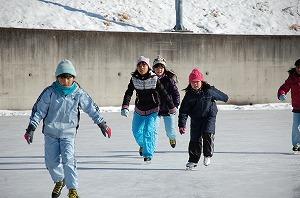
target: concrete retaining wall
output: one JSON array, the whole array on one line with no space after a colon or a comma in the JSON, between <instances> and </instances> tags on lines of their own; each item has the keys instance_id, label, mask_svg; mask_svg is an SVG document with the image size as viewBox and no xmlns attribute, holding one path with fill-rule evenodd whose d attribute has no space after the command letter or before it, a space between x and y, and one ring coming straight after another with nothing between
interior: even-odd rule
<instances>
[{"instance_id":1,"label":"concrete retaining wall","mask_svg":"<svg viewBox=\"0 0 300 198\"><path fill-rule=\"evenodd\" d=\"M77 80L84 89L92 96L99 106L120 106L130 78L130 73L135 70L136 60L139 55L144 55L151 58L151 62L159 53L167 59L168 67L176 72L180 81L178 85L181 90L188 85L188 75L193 67L197 66L204 72L207 81L229 95L231 99L229 103L236 104L262 103L277 102L276 95L278 87L287 77L287 71L300 56L300 36L253 36L231 35L208 35L185 33L146 33L75 31L43 30L4 28L0 28L0 109L30 109L43 89L55 80L54 74L57 63L63 58L69 58L74 64L78 74ZM185 92L181 92L182 98Z\"/></svg>"}]
</instances>

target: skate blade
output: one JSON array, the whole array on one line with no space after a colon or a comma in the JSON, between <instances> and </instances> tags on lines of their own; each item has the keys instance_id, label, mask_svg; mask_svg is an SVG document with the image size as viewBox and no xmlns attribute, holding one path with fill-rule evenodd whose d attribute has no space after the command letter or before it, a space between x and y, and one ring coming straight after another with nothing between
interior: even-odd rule
<instances>
[{"instance_id":1,"label":"skate blade","mask_svg":"<svg viewBox=\"0 0 300 198\"><path fill-rule=\"evenodd\" d=\"M293 154L296 155L300 155L300 151L293 151Z\"/></svg>"},{"instance_id":2,"label":"skate blade","mask_svg":"<svg viewBox=\"0 0 300 198\"><path fill-rule=\"evenodd\" d=\"M147 165L151 164L151 161L145 161L144 164Z\"/></svg>"},{"instance_id":3,"label":"skate blade","mask_svg":"<svg viewBox=\"0 0 300 198\"><path fill-rule=\"evenodd\" d=\"M184 170L189 171L193 171L198 170L196 168L198 167L186 167L186 169Z\"/></svg>"}]
</instances>

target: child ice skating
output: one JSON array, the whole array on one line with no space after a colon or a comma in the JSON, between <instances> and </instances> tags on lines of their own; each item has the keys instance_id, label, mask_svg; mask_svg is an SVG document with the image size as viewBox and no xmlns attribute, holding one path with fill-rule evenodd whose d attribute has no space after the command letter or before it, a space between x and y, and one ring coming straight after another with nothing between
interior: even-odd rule
<instances>
[{"instance_id":1,"label":"child ice skating","mask_svg":"<svg viewBox=\"0 0 300 198\"><path fill-rule=\"evenodd\" d=\"M163 57L159 56L154 60L153 64L153 68L155 73L158 77L160 81L163 85L169 96L172 100L176 108L178 108L180 101L180 95L175 81L176 75L172 72L166 69L166 61ZM175 114L171 114L169 113L169 109L166 101L162 100L160 102L159 111L158 115L163 118L165 127L166 134L169 139L169 143L173 149L176 145L176 136L175 119Z\"/></svg>"},{"instance_id":2,"label":"child ice skating","mask_svg":"<svg viewBox=\"0 0 300 198\"><path fill-rule=\"evenodd\" d=\"M286 95L291 89L291 101L293 109L292 111L293 113L292 135L292 148L293 152L297 153L300 152L300 59L299 59L294 63L295 67L290 69L289 72L288 70L289 75L285 82L280 87L278 90L277 96L279 100L284 101L286 100Z\"/></svg>"},{"instance_id":3,"label":"child ice skating","mask_svg":"<svg viewBox=\"0 0 300 198\"><path fill-rule=\"evenodd\" d=\"M167 101L167 105L170 113L175 113L176 109L172 101L168 96L166 92L155 73L151 70L150 66L149 59L142 56L138 58L137 63L136 70L132 74L129 84L124 96L121 111L121 115L127 117L129 113L129 105L134 89L136 92L136 96L134 113L132 123L132 131L135 139L137 143L140 147L139 151L141 156L143 156L145 162L149 163L153 157L155 151L156 145L157 126L157 122L159 107L159 103L160 99Z\"/></svg>"},{"instance_id":4,"label":"child ice skating","mask_svg":"<svg viewBox=\"0 0 300 198\"><path fill-rule=\"evenodd\" d=\"M214 147L214 139L216 119L218 109L215 101L219 101L228 102L228 96L224 93L204 81L204 76L198 68L192 70L189 76L189 84L185 91L186 92L179 109L178 123L179 131L182 135L186 133L186 123L189 115L191 120L190 125L190 140L188 148L189 156L188 162L186 165L187 170L193 169L197 167L201 154L203 148L204 161L203 162L205 166L208 166L213 155Z\"/></svg>"},{"instance_id":5,"label":"child ice skating","mask_svg":"<svg viewBox=\"0 0 300 198\"><path fill-rule=\"evenodd\" d=\"M62 189L66 185L69 190L68 197L71 198L78 198L77 187L78 189L78 180L75 155L75 138L79 125L80 109L87 113L100 128L104 136L110 138L112 133L111 129L106 124L97 106L89 95L75 82L76 72L74 67L71 61L64 59L58 65L55 72L56 80L41 93L33 107L29 123L24 136L28 144L32 143L35 129L37 128L41 120L43 120L43 127L42 131L44 135L44 139L45 163L48 170L55 185L52 194L52 198L56 198L60 196Z\"/></svg>"}]
</instances>

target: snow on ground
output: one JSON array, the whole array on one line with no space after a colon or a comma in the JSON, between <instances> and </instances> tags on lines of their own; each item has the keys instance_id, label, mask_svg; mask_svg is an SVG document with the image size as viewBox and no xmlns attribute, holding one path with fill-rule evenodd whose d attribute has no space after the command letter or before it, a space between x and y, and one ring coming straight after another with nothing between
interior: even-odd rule
<instances>
[{"instance_id":1,"label":"snow on ground","mask_svg":"<svg viewBox=\"0 0 300 198\"><path fill-rule=\"evenodd\" d=\"M218 105L218 109L221 110L291 110L292 108L290 104L288 103L271 103L269 104L265 104L245 105L240 105L242 106L234 105ZM21 111L4 110L0 110L0 117L3 116L27 116L31 114L31 110ZM114 107L110 106L112 107L100 107L100 111L103 112L120 112L121 108L122 107ZM134 105L130 105L129 110L132 111L133 111L134 107Z\"/></svg>"},{"instance_id":2,"label":"snow on ground","mask_svg":"<svg viewBox=\"0 0 300 198\"><path fill-rule=\"evenodd\" d=\"M175 0L72 0L0 0L0 27L51 29L85 30L108 31L123 31L136 32L140 31L155 32L162 32L169 31L175 26L176 22ZM217 0L182 0L183 4L183 24L187 29L196 33L228 34L281 35L300 35L300 25L298 30L296 30L300 22L300 0L233 0L229 1ZM293 24L294 29L290 28Z\"/></svg>"}]
</instances>

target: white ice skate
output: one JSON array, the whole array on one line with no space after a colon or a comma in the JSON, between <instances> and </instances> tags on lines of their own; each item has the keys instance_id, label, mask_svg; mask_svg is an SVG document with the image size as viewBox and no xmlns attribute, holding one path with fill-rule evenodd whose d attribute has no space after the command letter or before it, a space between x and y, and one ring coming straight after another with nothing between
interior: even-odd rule
<instances>
[{"instance_id":1,"label":"white ice skate","mask_svg":"<svg viewBox=\"0 0 300 198\"><path fill-rule=\"evenodd\" d=\"M211 157L204 157L203 164L206 166L210 165L211 159Z\"/></svg>"},{"instance_id":2,"label":"white ice skate","mask_svg":"<svg viewBox=\"0 0 300 198\"><path fill-rule=\"evenodd\" d=\"M197 163L189 162L186 164L186 170L195 170L197 166Z\"/></svg>"}]
</instances>

